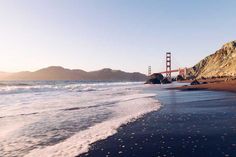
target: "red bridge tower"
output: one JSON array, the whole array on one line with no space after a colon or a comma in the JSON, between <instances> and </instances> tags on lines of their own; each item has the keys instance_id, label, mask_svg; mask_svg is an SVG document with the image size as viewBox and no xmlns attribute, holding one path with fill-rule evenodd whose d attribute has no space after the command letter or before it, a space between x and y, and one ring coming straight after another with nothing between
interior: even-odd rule
<instances>
[{"instance_id":1,"label":"red bridge tower","mask_svg":"<svg viewBox=\"0 0 236 157\"><path fill-rule=\"evenodd\" d=\"M166 79L167 77L170 81L171 79L171 52L167 52L166 55Z\"/></svg>"}]
</instances>

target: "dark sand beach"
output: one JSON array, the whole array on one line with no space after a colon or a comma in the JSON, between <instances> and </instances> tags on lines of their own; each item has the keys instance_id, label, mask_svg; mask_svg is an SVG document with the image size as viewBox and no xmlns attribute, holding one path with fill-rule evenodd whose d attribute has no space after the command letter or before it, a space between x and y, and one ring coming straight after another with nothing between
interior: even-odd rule
<instances>
[{"instance_id":1,"label":"dark sand beach","mask_svg":"<svg viewBox=\"0 0 236 157\"><path fill-rule=\"evenodd\" d=\"M218 91L222 91L235 92L236 94L236 80L226 81L223 80L225 79L211 79L207 80L200 80L200 82L206 82L207 84L194 85L190 86L180 86L172 89L187 90L207 90Z\"/></svg>"},{"instance_id":2,"label":"dark sand beach","mask_svg":"<svg viewBox=\"0 0 236 157\"><path fill-rule=\"evenodd\" d=\"M93 144L89 152L79 156L81 157L89 156L90 157L236 157L236 97L235 93L226 92L202 91L190 91L168 90L160 90L157 85L150 90L155 90L157 94L157 98L163 105L159 111L152 112L137 120L120 128L116 134L106 139Z\"/></svg>"}]
</instances>

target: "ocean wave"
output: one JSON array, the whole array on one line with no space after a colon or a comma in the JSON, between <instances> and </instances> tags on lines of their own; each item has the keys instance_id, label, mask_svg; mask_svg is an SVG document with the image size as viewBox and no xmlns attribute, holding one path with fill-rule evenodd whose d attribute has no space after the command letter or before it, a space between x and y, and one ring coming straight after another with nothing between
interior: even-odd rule
<instances>
[{"instance_id":1,"label":"ocean wave","mask_svg":"<svg viewBox=\"0 0 236 157\"><path fill-rule=\"evenodd\" d=\"M0 86L31 86L31 84L23 83L0 83Z\"/></svg>"},{"instance_id":2,"label":"ocean wave","mask_svg":"<svg viewBox=\"0 0 236 157\"><path fill-rule=\"evenodd\" d=\"M121 86L134 85L141 84L138 82L102 82L99 83L86 83L70 84L46 85L35 85L24 83L0 83L0 93L1 95L6 94L19 94L23 93L40 92L60 91L79 92L87 92L96 91L109 90L113 87Z\"/></svg>"},{"instance_id":3,"label":"ocean wave","mask_svg":"<svg viewBox=\"0 0 236 157\"><path fill-rule=\"evenodd\" d=\"M74 156L87 151L90 144L98 140L107 138L115 133L120 126L140 117L144 114L158 109L160 105L157 100L153 99L156 94L144 94L143 89L147 87L141 83L137 84L130 83L129 85L122 84L118 85L114 83L106 85L100 83L94 84L59 84L26 86L22 87L17 86L13 87L31 91L33 87L44 91L41 93L28 92L27 94L1 95L0 104L0 151L3 156L45 156ZM87 92L80 92L81 89ZM96 90L93 92L90 90Z\"/></svg>"},{"instance_id":4,"label":"ocean wave","mask_svg":"<svg viewBox=\"0 0 236 157\"><path fill-rule=\"evenodd\" d=\"M136 95L136 99L133 99L129 101L121 101L119 105L112 109L116 112L116 116L111 119L95 125L83 131L81 131L69 138L55 145L49 146L42 148L32 150L26 157L42 156L49 157L62 157L66 156L69 157L73 157L86 152L89 150L91 144L95 142L106 138L116 133L118 128L123 125L133 121L139 118L143 115L149 112L156 110L160 108L160 105L155 99L149 98L153 95Z\"/></svg>"}]
</instances>

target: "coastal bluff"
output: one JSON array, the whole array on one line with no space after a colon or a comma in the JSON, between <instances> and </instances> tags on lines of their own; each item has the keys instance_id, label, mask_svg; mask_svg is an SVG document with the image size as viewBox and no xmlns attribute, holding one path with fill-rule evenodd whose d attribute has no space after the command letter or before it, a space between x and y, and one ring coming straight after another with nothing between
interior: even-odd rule
<instances>
[{"instance_id":1,"label":"coastal bluff","mask_svg":"<svg viewBox=\"0 0 236 157\"><path fill-rule=\"evenodd\" d=\"M189 76L193 76L197 78L201 78L224 77L235 77L236 75L236 40L235 40L233 41L232 41L223 45L221 49L217 50L215 53L208 56L202 60L194 66L193 67L188 69L187 72L187 73Z\"/></svg>"}]
</instances>

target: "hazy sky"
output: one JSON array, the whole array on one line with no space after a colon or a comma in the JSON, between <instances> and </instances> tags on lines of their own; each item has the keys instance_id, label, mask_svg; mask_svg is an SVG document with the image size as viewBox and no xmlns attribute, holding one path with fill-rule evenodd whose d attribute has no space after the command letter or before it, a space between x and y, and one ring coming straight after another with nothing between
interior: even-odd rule
<instances>
[{"instance_id":1,"label":"hazy sky","mask_svg":"<svg viewBox=\"0 0 236 157\"><path fill-rule=\"evenodd\" d=\"M210 54L221 47L223 43L236 39L236 16L236 0L0 0L0 71L15 71L28 70L32 71L46 66L57 65L74 69L95 70L107 67L115 69L119 69L127 71L136 71L147 73L147 67L151 64L153 72L164 70L165 64L165 51L171 51L173 59L173 66L178 67L192 66L205 56Z\"/></svg>"}]
</instances>

